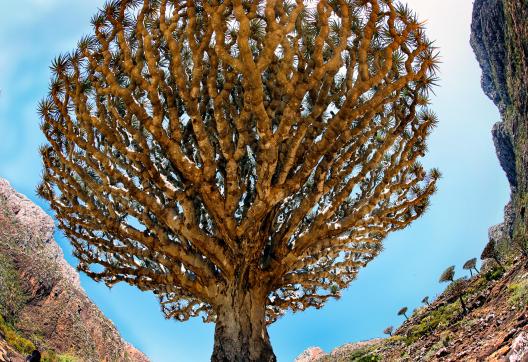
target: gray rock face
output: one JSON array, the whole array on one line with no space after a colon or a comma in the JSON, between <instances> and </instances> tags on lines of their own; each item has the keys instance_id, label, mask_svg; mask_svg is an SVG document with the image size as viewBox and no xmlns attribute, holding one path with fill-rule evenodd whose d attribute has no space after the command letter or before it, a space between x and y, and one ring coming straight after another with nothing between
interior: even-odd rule
<instances>
[{"instance_id":1,"label":"gray rock face","mask_svg":"<svg viewBox=\"0 0 528 362\"><path fill-rule=\"evenodd\" d=\"M493 243L494 249L501 253L501 257L505 257L506 252L511 249L512 242L513 238L513 228L515 221L515 213L512 206L511 201L504 207L504 222L490 227L488 230L488 243Z\"/></svg>"},{"instance_id":2,"label":"gray rock face","mask_svg":"<svg viewBox=\"0 0 528 362\"><path fill-rule=\"evenodd\" d=\"M528 360L528 332L521 332L514 340L511 346L510 351L507 356L509 362L524 362Z\"/></svg>"},{"instance_id":3,"label":"gray rock face","mask_svg":"<svg viewBox=\"0 0 528 362\"><path fill-rule=\"evenodd\" d=\"M510 185L515 192L517 185L517 174L516 167L515 152L512 143L511 137L508 133L503 122L497 122L492 129L492 134L497 156L501 166L505 172Z\"/></svg>"},{"instance_id":4,"label":"gray rock face","mask_svg":"<svg viewBox=\"0 0 528 362\"><path fill-rule=\"evenodd\" d=\"M492 134L498 158L511 187L511 201L505 212L505 221L503 225L494 227L489 232L496 240L519 240L528 238L528 217L526 210L528 199L528 2L521 0L475 0L471 30L471 44L482 69L482 89L500 110L502 120L493 127ZM498 237L499 232L503 233L502 237Z\"/></svg>"},{"instance_id":5,"label":"gray rock face","mask_svg":"<svg viewBox=\"0 0 528 362\"><path fill-rule=\"evenodd\" d=\"M510 102L506 85L505 64L506 55L504 33L504 17L503 2L500 0L476 0L474 3L470 42L482 69L482 87L486 95L498 106L501 113L505 109L505 105ZM493 23L489 19L494 19Z\"/></svg>"},{"instance_id":6,"label":"gray rock face","mask_svg":"<svg viewBox=\"0 0 528 362\"><path fill-rule=\"evenodd\" d=\"M502 223L493 226L488 229L488 237L490 241L495 243L495 245L504 238L505 235L504 230L504 224Z\"/></svg>"},{"instance_id":7,"label":"gray rock face","mask_svg":"<svg viewBox=\"0 0 528 362\"><path fill-rule=\"evenodd\" d=\"M53 239L54 224L52 219L41 209L24 196L16 192L6 180L0 178L0 253L9 258L16 267L28 293L29 301L22 309L17 326L26 336L37 335L42 337L39 348L44 349L52 349L60 353L73 353L85 362L112 361L147 362L147 357L123 340L111 321L107 319L89 298L81 287L78 274L65 260L61 249Z\"/></svg>"}]
</instances>

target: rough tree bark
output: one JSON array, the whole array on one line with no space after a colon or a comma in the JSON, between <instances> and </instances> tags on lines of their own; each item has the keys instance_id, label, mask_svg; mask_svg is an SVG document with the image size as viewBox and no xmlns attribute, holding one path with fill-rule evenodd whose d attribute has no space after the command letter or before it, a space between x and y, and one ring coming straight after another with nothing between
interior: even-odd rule
<instances>
[{"instance_id":1,"label":"rough tree bark","mask_svg":"<svg viewBox=\"0 0 528 362\"><path fill-rule=\"evenodd\" d=\"M276 358L273 352L266 326L265 313L267 297L266 293L263 289L257 290L248 288L243 283L228 289L225 295L225 301L218 306L215 330L214 352L210 361L215 362L245 362L249 361L270 362L275 362Z\"/></svg>"}]
</instances>

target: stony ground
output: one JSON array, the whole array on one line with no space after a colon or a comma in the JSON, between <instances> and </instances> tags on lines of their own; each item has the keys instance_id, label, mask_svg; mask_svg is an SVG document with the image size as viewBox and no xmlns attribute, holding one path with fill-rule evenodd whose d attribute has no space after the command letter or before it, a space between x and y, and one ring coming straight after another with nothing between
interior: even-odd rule
<instances>
[{"instance_id":1,"label":"stony ground","mask_svg":"<svg viewBox=\"0 0 528 362\"><path fill-rule=\"evenodd\" d=\"M0 336L0 362L24 362L24 360L23 356L7 344L5 340L3 340Z\"/></svg>"}]
</instances>

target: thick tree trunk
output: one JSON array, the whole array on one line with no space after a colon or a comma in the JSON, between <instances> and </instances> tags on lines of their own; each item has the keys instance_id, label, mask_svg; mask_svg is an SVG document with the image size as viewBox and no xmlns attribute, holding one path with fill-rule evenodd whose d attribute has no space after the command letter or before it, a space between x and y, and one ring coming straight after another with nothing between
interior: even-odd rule
<instances>
[{"instance_id":1,"label":"thick tree trunk","mask_svg":"<svg viewBox=\"0 0 528 362\"><path fill-rule=\"evenodd\" d=\"M258 290L248 291L241 290L237 288L226 293L225 302L221 306L217 307L217 317L215 331L214 351L211 360L213 362L275 362L276 358L272 349L266 327L265 318L265 312L266 294Z\"/></svg>"}]
</instances>

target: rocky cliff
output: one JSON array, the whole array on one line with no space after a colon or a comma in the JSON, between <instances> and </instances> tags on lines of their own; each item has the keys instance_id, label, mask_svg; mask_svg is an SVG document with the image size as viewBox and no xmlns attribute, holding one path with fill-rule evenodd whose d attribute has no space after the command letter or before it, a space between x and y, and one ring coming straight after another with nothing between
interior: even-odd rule
<instances>
[{"instance_id":1,"label":"rocky cliff","mask_svg":"<svg viewBox=\"0 0 528 362\"><path fill-rule=\"evenodd\" d=\"M52 219L37 206L24 196L17 193L6 180L0 179L0 310L6 319L11 318L11 326L0 328L0 361L16 361L20 357L15 351L23 352L28 346L21 342L27 340L43 351L50 351L46 357L51 362L57 355L67 354L72 361L118 361L143 362L149 361L144 355L122 339L114 326L89 299L80 284L77 272L65 261L61 249L53 239L54 224ZM15 331L25 338L18 339L11 336L11 340L17 342L15 346L7 346L10 333L14 335Z\"/></svg>"},{"instance_id":2,"label":"rocky cliff","mask_svg":"<svg viewBox=\"0 0 528 362\"><path fill-rule=\"evenodd\" d=\"M497 155L510 184L512 200L506 205L504 222L489 229L489 242L483 253L483 258L494 258L498 260L486 259L480 273L468 280L460 280L452 285L430 305L416 310L412 315L390 338L344 345L327 354L318 348L309 349L297 358L297 362L374 361L528 361L528 217L526 210L528 203L528 0L475 0L471 30L471 44L482 69L482 87L487 96L496 104L500 111L501 120L494 125L492 133Z\"/></svg>"},{"instance_id":3,"label":"rocky cliff","mask_svg":"<svg viewBox=\"0 0 528 362\"><path fill-rule=\"evenodd\" d=\"M511 200L505 209L505 222L490 229L490 242L495 244L502 253L522 251L526 254L527 228L528 216L525 209L528 204L528 2L521 0L476 0L474 4L473 19L471 30L471 44L482 69L482 87L487 96L496 104L500 111L502 119L494 125L492 132L494 142L500 163L506 174L511 188Z\"/></svg>"}]
</instances>

